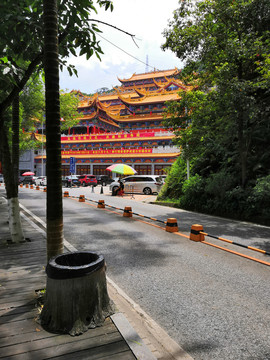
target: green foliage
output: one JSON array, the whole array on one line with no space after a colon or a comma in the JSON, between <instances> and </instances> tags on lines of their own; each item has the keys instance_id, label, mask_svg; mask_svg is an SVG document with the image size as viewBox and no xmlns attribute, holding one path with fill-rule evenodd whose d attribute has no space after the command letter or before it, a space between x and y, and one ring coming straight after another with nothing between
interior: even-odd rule
<instances>
[{"instance_id":1,"label":"green foliage","mask_svg":"<svg viewBox=\"0 0 270 360\"><path fill-rule=\"evenodd\" d=\"M188 85L193 85L193 90L186 93L180 92L181 100L176 103L170 103L165 118L165 125L174 131L177 144L181 147L183 159L189 159L192 163L191 176L189 180L181 180L181 185L177 187L181 207L221 215L249 219L253 217L255 208L261 221L265 221L267 211L259 207L260 199L257 189L263 186L259 179L265 179L269 174L270 152L268 144L270 140L270 35L270 4L268 0L203 0L197 1L187 0L180 3L168 28L164 33L167 38L163 48L172 50L186 64L181 74L181 80ZM168 176L167 190L173 183Z\"/></svg>"},{"instance_id":2,"label":"green foliage","mask_svg":"<svg viewBox=\"0 0 270 360\"><path fill-rule=\"evenodd\" d=\"M76 93L71 92L69 93L62 91L60 93L60 115L63 120L64 120L61 125L61 129L64 130L68 129L68 128L73 126L79 122L79 114L77 110L79 102L79 98Z\"/></svg>"},{"instance_id":3,"label":"green foliage","mask_svg":"<svg viewBox=\"0 0 270 360\"><path fill-rule=\"evenodd\" d=\"M166 198L174 199L178 200L181 195L182 191L182 184L186 177L186 163L182 157L179 157L172 166L169 173L168 174L165 183L162 188L158 196L158 200L162 200Z\"/></svg>"},{"instance_id":4,"label":"green foliage","mask_svg":"<svg viewBox=\"0 0 270 360\"><path fill-rule=\"evenodd\" d=\"M248 206L250 212L249 217L256 221L264 223L267 225L270 225L270 175L258 179L255 186L252 190L247 200Z\"/></svg>"},{"instance_id":5,"label":"green foliage","mask_svg":"<svg viewBox=\"0 0 270 360\"><path fill-rule=\"evenodd\" d=\"M1 34L0 43L0 78L1 82L0 99L0 112L5 111L7 107L11 105L14 94L14 92L21 91L33 73L41 71L42 67L43 53L43 8L42 1L30 0L13 1L7 0L1 0L0 7L1 16L0 29ZM99 59L102 52L99 42L96 38L96 32L100 32L97 25L98 22L90 16L93 12L97 15L97 6L103 7L107 10L113 10L113 5L111 0L96 0L95 3L91 0L73 0L69 1L61 1L59 5L58 14L58 25L59 53L60 69L66 66L70 74L77 74L75 67L67 63L66 59L71 53L75 56L85 55L87 59L95 54Z\"/></svg>"}]
</instances>

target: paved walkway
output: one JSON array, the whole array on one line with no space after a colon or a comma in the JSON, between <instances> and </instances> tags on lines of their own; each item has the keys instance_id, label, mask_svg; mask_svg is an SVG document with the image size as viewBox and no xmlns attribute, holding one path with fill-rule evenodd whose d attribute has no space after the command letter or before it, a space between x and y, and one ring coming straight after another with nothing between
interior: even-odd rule
<instances>
[{"instance_id":1,"label":"paved walkway","mask_svg":"<svg viewBox=\"0 0 270 360\"><path fill-rule=\"evenodd\" d=\"M82 335L74 337L67 335L52 334L44 330L38 322L39 307L37 306L38 290L44 289L46 282L45 268L46 262L46 241L44 235L36 229L26 217L22 216L22 224L27 241L19 244L11 244L8 226L8 210L6 201L3 196L5 192L0 189L0 296L0 359L66 359L102 359L119 360L140 359L151 360L157 359L144 343L121 312L116 313L106 320L104 326L89 330Z\"/></svg>"}]
</instances>

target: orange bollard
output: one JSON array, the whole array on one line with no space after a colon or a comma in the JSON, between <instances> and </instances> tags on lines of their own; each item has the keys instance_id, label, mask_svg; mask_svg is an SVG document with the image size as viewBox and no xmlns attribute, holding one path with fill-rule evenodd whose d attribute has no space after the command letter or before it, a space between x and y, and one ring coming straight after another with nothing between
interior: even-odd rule
<instances>
[{"instance_id":1,"label":"orange bollard","mask_svg":"<svg viewBox=\"0 0 270 360\"><path fill-rule=\"evenodd\" d=\"M104 200L100 200L99 199L97 208L105 208L105 205Z\"/></svg>"},{"instance_id":2,"label":"orange bollard","mask_svg":"<svg viewBox=\"0 0 270 360\"><path fill-rule=\"evenodd\" d=\"M23 184L20 184L21 189L23 186Z\"/></svg>"},{"instance_id":3,"label":"orange bollard","mask_svg":"<svg viewBox=\"0 0 270 360\"><path fill-rule=\"evenodd\" d=\"M132 217L132 208L130 207L125 207L123 214L124 217Z\"/></svg>"},{"instance_id":4,"label":"orange bollard","mask_svg":"<svg viewBox=\"0 0 270 360\"><path fill-rule=\"evenodd\" d=\"M44 186L43 192L47 192L47 188L45 187Z\"/></svg>"},{"instance_id":5,"label":"orange bollard","mask_svg":"<svg viewBox=\"0 0 270 360\"><path fill-rule=\"evenodd\" d=\"M30 185L30 189L33 189L34 188L33 185Z\"/></svg>"},{"instance_id":6,"label":"orange bollard","mask_svg":"<svg viewBox=\"0 0 270 360\"><path fill-rule=\"evenodd\" d=\"M79 202L85 202L85 196L84 195L80 195L79 198Z\"/></svg>"},{"instance_id":7,"label":"orange bollard","mask_svg":"<svg viewBox=\"0 0 270 360\"><path fill-rule=\"evenodd\" d=\"M24 186L27 188L29 188L29 185L27 184Z\"/></svg>"},{"instance_id":8,"label":"orange bollard","mask_svg":"<svg viewBox=\"0 0 270 360\"><path fill-rule=\"evenodd\" d=\"M69 197L69 192L67 191L64 192L64 197Z\"/></svg>"},{"instance_id":9,"label":"orange bollard","mask_svg":"<svg viewBox=\"0 0 270 360\"><path fill-rule=\"evenodd\" d=\"M174 218L168 218L166 224L166 231L169 232L178 232L178 227L177 220Z\"/></svg>"},{"instance_id":10,"label":"orange bollard","mask_svg":"<svg viewBox=\"0 0 270 360\"><path fill-rule=\"evenodd\" d=\"M199 233L202 232L203 232L203 226L199 224L193 224L191 227L190 236L190 240L192 240L198 242L204 241L204 235Z\"/></svg>"},{"instance_id":11,"label":"orange bollard","mask_svg":"<svg viewBox=\"0 0 270 360\"><path fill-rule=\"evenodd\" d=\"M39 190L40 189L39 186L36 186L36 190Z\"/></svg>"}]
</instances>

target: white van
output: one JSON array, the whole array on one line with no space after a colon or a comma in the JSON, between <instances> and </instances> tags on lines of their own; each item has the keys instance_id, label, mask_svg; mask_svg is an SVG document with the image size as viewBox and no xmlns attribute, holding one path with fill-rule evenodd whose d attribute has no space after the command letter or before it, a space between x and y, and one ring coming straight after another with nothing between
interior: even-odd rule
<instances>
[{"instance_id":1,"label":"white van","mask_svg":"<svg viewBox=\"0 0 270 360\"><path fill-rule=\"evenodd\" d=\"M148 195L159 192L163 184L163 182L162 178L158 175L132 175L122 178L122 181L124 185L124 192L127 193L143 193L147 195ZM114 194L116 190L119 186L119 182L114 182L110 184L110 191Z\"/></svg>"}]
</instances>

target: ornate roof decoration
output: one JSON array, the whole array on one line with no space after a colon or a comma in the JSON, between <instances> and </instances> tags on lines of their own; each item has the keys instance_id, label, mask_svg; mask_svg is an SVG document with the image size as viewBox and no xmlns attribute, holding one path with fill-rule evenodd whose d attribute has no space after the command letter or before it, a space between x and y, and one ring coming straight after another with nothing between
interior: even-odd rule
<instances>
[{"instance_id":1,"label":"ornate roof decoration","mask_svg":"<svg viewBox=\"0 0 270 360\"><path fill-rule=\"evenodd\" d=\"M135 81L152 78L152 79L157 78L168 76L176 76L181 71L176 68L175 69L165 70L156 70L152 72L145 73L139 74L134 73L129 79L120 79L118 76L118 80L122 83L133 81Z\"/></svg>"}]
</instances>

